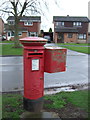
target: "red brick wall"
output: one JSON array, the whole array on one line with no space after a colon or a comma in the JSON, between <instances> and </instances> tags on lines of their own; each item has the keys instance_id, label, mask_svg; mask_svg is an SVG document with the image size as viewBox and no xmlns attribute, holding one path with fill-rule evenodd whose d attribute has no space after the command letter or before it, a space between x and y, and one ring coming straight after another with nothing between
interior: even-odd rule
<instances>
[{"instance_id":1,"label":"red brick wall","mask_svg":"<svg viewBox=\"0 0 90 120\"><path fill-rule=\"evenodd\" d=\"M87 40L83 40L85 39L81 40L77 38L77 33L73 33L73 34L72 38L68 38L68 33L64 33L64 43L88 43L88 40L86 39ZM57 38L58 33L55 33L54 31L54 42L57 43L58 43ZM87 34L87 38L88 38L88 32ZM90 37L89 38L90 40Z\"/></svg>"},{"instance_id":2,"label":"red brick wall","mask_svg":"<svg viewBox=\"0 0 90 120\"><path fill-rule=\"evenodd\" d=\"M64 33L64 43L69 43L74 42L72 43L77 43L77 34L75 33L74 32L72 38L68 38L68 33Z\"/></svg>"},{"instance_id":3,"label":"red brick wall","mask_svg":"<svg viewBox=\"0 0 90 120\"><path fill-rule=\"evenodd\" d=\"M28 31L33 32L40 32L40 23L36 22L35 23L34 21L32 26L24 25L24 22L20 22L20 27L23 27L27 29Z\"/></svg>"}]
</instances>

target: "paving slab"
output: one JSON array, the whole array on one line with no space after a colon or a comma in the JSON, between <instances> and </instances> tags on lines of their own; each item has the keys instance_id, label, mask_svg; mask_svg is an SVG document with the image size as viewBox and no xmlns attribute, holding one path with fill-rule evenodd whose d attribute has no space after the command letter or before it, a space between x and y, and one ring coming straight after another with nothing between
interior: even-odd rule
<instances>
[{"instance_id":1,"label":"paving slab","mask_svg":"<svg viewBox=\"0 0 90 120\"><path fill-rule=\"evenodd\" d=\"M35 118L39 118L39 120L45 120L45 118L47 118L50 120L53 118L54 120L61 120L58 115L59 114L57 114L54 112L47 112L33 113L29 112L25 112L19 117L23 119L24 118L30 118L34 119ZM49 119L49 118L50 118L51 119ZM54 119L54 118L55 118L56 119Z\"/></svg>"}]
</instances>

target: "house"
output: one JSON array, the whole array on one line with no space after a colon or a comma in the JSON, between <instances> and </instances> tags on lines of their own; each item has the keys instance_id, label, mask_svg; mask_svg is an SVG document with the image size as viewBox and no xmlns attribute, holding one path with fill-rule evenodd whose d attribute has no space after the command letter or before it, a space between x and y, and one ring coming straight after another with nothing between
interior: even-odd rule
<instances>
[{"instance_id":1,"label":"house","mask_svg":"<svg viewBox=\"0 0 90 120\"><path fill-rule=\"evenodd\" d=\"M41 17L39 16L24 16L20 19L19 28L19 38L22 38L32 36L39 36L37 35L41 32L40 31ZM8 40L13 40L14 38L14 22L15 24L14 16L9 16L7 20L8 24L6 25L7 37Z\"/></svg>"},{"instance_id":2,"label":"house","mask_svg":"<svg viewBox=\"0 0 90 120\"><path fill-rule=\"evenodd\" d=\"M70 42L77 43L87 43L88 34L88 30L89 20L87 17L78 17L72 16L66 15L68 16L53 16L54 30L54 42L57 43L72 43Z\"/></svg>"},{"instance_id":3,"label":"house","mask_svg":"<svg viewBox=\"0 0 90 120\"><path fill-rule=\"evenodd\" d=\"M4 22L2 18L0 16L0 35L3 35L4 29Z\"/></svg>"},{"instance_id":4,"label":"house","mask_svg":"<svg viewBox=\"0 0 90 120\"><path fill-rule=\"evenodd\" d=\"M88 43L90 43L90 24L89 22L88 34ZM88 17L90 20L90 0L88 3Z\"/></svg>"}]
</instances>

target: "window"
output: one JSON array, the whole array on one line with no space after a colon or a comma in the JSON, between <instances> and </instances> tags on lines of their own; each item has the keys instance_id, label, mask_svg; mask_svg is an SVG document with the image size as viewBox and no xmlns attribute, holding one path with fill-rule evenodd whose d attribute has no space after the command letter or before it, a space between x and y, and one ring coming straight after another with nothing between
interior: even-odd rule
<instances>
[{"instance_id":1,"label":"window","mask_svg":"<svg viewBox=\"0 0 90 120\"><path fill-rule=\"evenodd\" d=\"M56 22L56 26L60 25L59 24L59 22Z\"/></svg>"},{"instance_id":2,"label":"window","mask_svg":"<svg viewBox=\"0 0 90 120\"><path fill-rule=\"evenodd\" d=\"M15 33L14 31L9 31L8 34L9 37L14 37ZM21 36L22 36L22 32L19 32L18 35Z\"/></svg>"},{"instance_id":3,"label":"window","mask_svg":"<svg viewBox=\"0 0 90 120\"><path fill-rule=\"evenodd\" d=\"M18 35L21 36L22 36L22 32L19 32Z\"/></svg>"},{"instance_id":4,"label":"window","mask_svg":"<svg viewBox=\"0 0 90 120\"><path fill-rule=\"evenodd\" d=\"M16 23L13 21L8 21L9 26L10 25L14 25Z\"/></svg>"},{"instance_id":5,"label":"window","mask_svg":"<svg viewBox=\"0 0 90 120\"><path fill-rule=\"evenodd\" d=\"M30 32L28 32L28 36L30 37Z\"/></svg>"},{"instance_id":6,"label":"window","mask_svg":"<svg viewBox=\"0 0 90 120\"><path fill-rule=\"evenodd\" d=\"M73 26L81 26L83 24L80 22L73 22Z\"/></svg>"},{"instance_id":7,"label":"window","mask_svg":"<svg viewBox=\"0 0 90 120\"><path fill-rule=\"evenodd\" d=\"M78 34L78 39L86 39L86 34Z\"/></svg>"},{"instance_id":8,"label":"window","mask_svg":"<svg viewBox=\"0 0 90 120\"><path fill-rule=\"evenodd\" d=\"M8 34L9 38L11 35L9 31Z\"/></svg>"},{"instance_id":9,"label":"window","mask_svg":"<svg viewBox=\"0 0 90 120\"><path fill-rule=\"evenodd\" d=\"M8 33L8 37L14 37L14 32L13 31L9 31Z\"/></svg>"},{"instance_id":10,"label":"window","mask_svg":"<svg viewBox=\"0 0 90 120\"><path fill-rule=\"evenodd\" d=\"M55 25L55 27L64 26L64 22L56 22Z\"/></svg>"},{"instance_id":11,"label":"window","mask_svg":"<svg viewBox=\"0 0 90 120\"><path fill-rule=\"evenodd\" d=\"M68 38L72 38L73 36L73 34L72 33L68 33Z\"/></svg>"},{"instance_id":12,"label":"window","mask_svg":"<svg viewBox=\"0 0 90 120\"><path fill-rule=\"evenodd\" d=\"M61 22L61 26L64 26L64 22Z\"/></svg>"},{"instance_id":13,"label":"window","mask_svg":"<svg viewBox=\"0 0 90 120\"><path fill-rule=\"evenodd\" d=\"M38 33L36 32L28 32L28 36L38 36Z\"/></svg>"},{"instance_id":14,"label":"window","mask_svg":"<svg viewBox=\"0 0 90 120\"><path fill-rule=\"evenodd\" d=\"M85 40L86 38L86 34L85 33L83 37L84 37Z\"/></svg>"},{"instance_id":15,"label":"window","mask_svg":"<svg viewBox=\"0 0 90 120\"><path fill-rule=\"evenodd\" d=\"M25 21L24 24L25 25L29 26L33 26L33 22L29 21Z\"/></svg>"},{"instance_id":16,"label":"window","mask_svg":"<svg viewBox=\"0 0 90 120\"><path fill-rule=\"evenodd\" d=\"M11 36L14 37L14 33L15 32L11 31Z\"/></svg>"}]
</instances>

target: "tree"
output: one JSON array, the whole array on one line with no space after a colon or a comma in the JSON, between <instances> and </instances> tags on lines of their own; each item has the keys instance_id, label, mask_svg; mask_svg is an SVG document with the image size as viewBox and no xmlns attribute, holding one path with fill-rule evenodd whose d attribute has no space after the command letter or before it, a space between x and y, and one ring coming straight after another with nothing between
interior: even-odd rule
<instances>
[{"instance_id":1,"label":"tree","mask_svg":"<svg viewBox=\"0 0 90 120\"><path fill-rule=\"evenodd\" d=\"M44 30L40 30L40 35L39 33L38 37L43 37L43 34Z\"/></svg>"},{"instance_id":2,"label":"tree","mask_svg":"<svg viewBox=\"0 0 90 120\"><path fill-rule=\"evenodd\" d=\"M52 32L52 28L51 29L50 27L49 32Z\"/></svg>"},{"instance_id":3,"label":"tree","mask_svg":"<svg viewBox=\"0 0 90 120\"><path fill-rule=\"evenodd\" d=\"M29 14L30 16L30 13L28 12L40 13L44 14L42 10L42 3L48 10L48 2L45 1L47 0L20 0L22 1L18 0L9 0L7 1L5 0L5 2L3 2L1 6L2 6L0 10L1 11L3 12L1 13L8 13L8 15L12 15L11 14L14 16L15 22L14 29L15 33L14 42L15 43L14 46L16 48L20 47L19 40L19 35L18 37L19 29L19 25L20 19L21 19L23 15ZM57 2L56 1L58 0L54 0L57 5Z\"/></svg>"}]
</instances>

